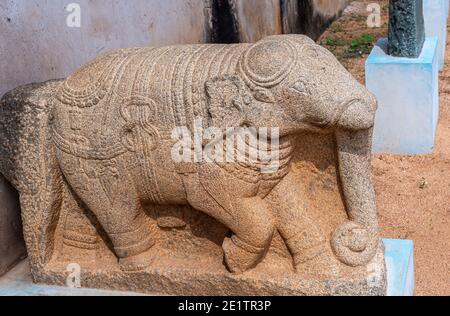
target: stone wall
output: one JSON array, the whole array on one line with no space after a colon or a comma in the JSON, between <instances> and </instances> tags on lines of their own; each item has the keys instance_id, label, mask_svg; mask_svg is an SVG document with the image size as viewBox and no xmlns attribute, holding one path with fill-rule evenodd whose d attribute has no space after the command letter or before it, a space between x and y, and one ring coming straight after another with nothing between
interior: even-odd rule
<instances>
[{"instance_id":1,"label":"stone wall","mask_svg":"<svg viewBox=\"0 0 450 316\"><path fill-rule=\"evenodd\" d=\"M0 275L1 275L8 271L20 258L24 257L26 251L25 250L22 232L22 227L20 217L20 210L17 193L4 178L4 177L0 175Z\"/></svg>"},{"instance_id":2,"label":"stone wall","mask_svg":"<svg viewBox=\"0 0 450 316\"><path fill-rule=\"evenodd\" d=\"M239 21L239 30L241 42L255 42L269 35L280 34L283 32L281 20L281 15L280 0L234 0L235 2L236 11Z\"/></svg>"},{"instance_id":3,"label":"stone wall","mask_svg":"<svg viewBox=\"0 0 450 316\"><path fill-rule=\"evenodd\" d=\"M298 33L305 34L316 40L323 32L341 13L351 1L349 0L281 0L281 5L283 20L283 33Z\"/></svg>"},{"instance_id":4,"label":"stone wall","mask_svg":"<svg viewBox=\"0 0 450 316\"><path fill-rule=\"evenodd\" d=\"M320 15L324 17L331 17L331 18L336 16L349 4L350 0L312 0L313 7L314 9L314 13Z\"/></svg>"},{"instance_id":5,"label":"stone wall","mask_svg":"<svg viewBox=\"0 0 450 316\"><path fill-rule=\"evenodd\" d=\"M0 6L0 67L0 95L13 88L27 83L44 81L49 79L65 77L81 65L99 54L115 48L135 46L163 45L177 43L200 43L206 40L204 9L204 0L133 0L131 6L129 0L3 0ZM66 11L68 4L73 2L80 4L81 27L68 27L66 21L71 12Z\"/></svg>"},{"instance_id":6,"label":"stone wall","mask_svg":"<svg viewBox=\"0 0 450 316\"><path fill-rule=\"evenodd\" d=\"M163 45L177 43L225 42L254 42L268 35L284 33L304 33L316 38L346 4L346 0L146 0L133 0L133 6L126 0L3 0L0 6L0 56L7 56L0 59L0 96L10 89L26 83L45 81L49 79L65 77L81 65L99 54L115 48L135 46ZM68 5L73 2L80 4L81 27L69 27L66 20L70 14Z\"/></svg>"},{"instance_id":7,"label":"stone wall","mask_svg":"<svg viewBox=\"0 0 450 316\"><path fill-rule=\"evenodd\" d=\"M306 34L313 38L318 38L329 24L337 17L338 17L345 7L349 4L350 0L207 0L211 3L212 11L211 18L212 42L224 42L228 43L245 42L254 42L268 35L287 33L297 33Z\"/></svg>"}]
</instances>

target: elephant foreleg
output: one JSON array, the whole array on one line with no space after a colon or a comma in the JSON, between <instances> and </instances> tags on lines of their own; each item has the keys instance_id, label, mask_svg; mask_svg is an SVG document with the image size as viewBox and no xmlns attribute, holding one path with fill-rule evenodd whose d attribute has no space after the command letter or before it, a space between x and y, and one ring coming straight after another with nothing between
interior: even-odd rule
<instances>
[{"instance_id":1,"label":"elephant foreleg","mask_svg":"<svg viewBox=\"0 0 450 316\"><path fill-rule=\"evenodd\" d=\"M324 234L318 224L310 216L307 211L307 206L302 198L302 194L297 187L292 175L288 174L273 190L267 199L274 209L277 229L284 240L293 258L294 265L297 271L304 270L309 270L315 266L317 271L325 270L322 262L329 261L329 248Z\"/></svg>"},{"instance_id":2,"label":"elephant foreleg","mask_svg":"<svg viewBox=\"0 0 450 316\"><path fill-rule=\"evenodd\" d=\"M223 247L225 256L225 260L230 270L237 273L244 272L253 268L262 261L271 243L274 233L274 223L269 206L261 198L256 197L252 198L245 198L239 199L235 205L235 219L231 221L227 224L233 232L232 237L224 240Z\"/></svg>"},{"instance_id":3,"label":"elephant foreleg","mask_svg":"<svg viewBox=\"0 0 450 316\"><path fill-rule=\"evenodd\" d=\"M191 206L205 213L219 221L232 231L232 237L224 239L223 246L224 254L226 263L230 271L237 273L241 273L253 268L261 262L271 243L275 228L272 213L267 203L258 197L232 197L226 192L221 192L222 196L226 196L227 203L220 203L214 193L206 191L200 192L194 189L202 186L198 176L185 177L185 185L189 202ZM220 181L215 184L219 185Z\"/></svg>"},{"instance_id":4,"label":"elephant foreleg","mask_svg":"<svg viewBox=\"0 0 450 316\"><path fill-rule=\"evenodd\" d=\"M307 207L302 199L302 195L296 187L291 175L287 175L273 190L269 198L276 213L276 219L277 227L280 233L293 257L296 266L306 262L312 259L325 251L326 241L320 228L307 213Z\"/></svg>"}]
</instances>

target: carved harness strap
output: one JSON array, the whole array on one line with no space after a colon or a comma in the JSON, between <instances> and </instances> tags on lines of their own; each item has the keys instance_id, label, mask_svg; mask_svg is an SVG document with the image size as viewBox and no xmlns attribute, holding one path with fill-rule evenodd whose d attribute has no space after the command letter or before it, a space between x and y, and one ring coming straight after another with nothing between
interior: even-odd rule
<instances>
[{"instance_id":1,"label":"carved harness strap","mask_svg":"<svg viewBox=\"0 0 450 316\"><path fill-rule=\"evenodd\" d=\"M57 148L64 152L84 159L91 160L109 160L117 157L129 151L121 143L117 143L103 148L93 148L86 145L74 143L65 139L59 134L55 130L52 126L51 133L53 141Z\"/></svg>"}]
</instances>

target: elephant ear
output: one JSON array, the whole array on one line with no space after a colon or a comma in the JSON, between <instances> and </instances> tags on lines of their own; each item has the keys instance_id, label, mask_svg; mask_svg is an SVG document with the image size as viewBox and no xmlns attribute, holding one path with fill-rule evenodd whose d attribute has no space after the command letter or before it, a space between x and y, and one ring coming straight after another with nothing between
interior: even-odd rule
<instances>
[{"instance_id":1,"label":"elephant ear","mask_svg":"<svg viewBox=\"0 0 450 316\"><path fill-rule=\"evenodd\" d=\"M224 76L214 78L206 82L206 93L208 97L208 108L211 119L211 126L221 128L230 127L234 127L243 125L248 107L253 101L252 95L239 76Z\"/></svg>"}]
</instances>

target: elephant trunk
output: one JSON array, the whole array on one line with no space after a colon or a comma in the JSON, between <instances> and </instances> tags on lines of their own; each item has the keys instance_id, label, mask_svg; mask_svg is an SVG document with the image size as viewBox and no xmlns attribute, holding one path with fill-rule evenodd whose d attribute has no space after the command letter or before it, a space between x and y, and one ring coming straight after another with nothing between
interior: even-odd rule
<instances>
[{"instance_id":1,"label":"elephant trunk","mask_svg":"<svg viewBox=\"0 0 450 316\"><path fill-rule=\"evenodd\" d=\"M335 231L332 238L332 248L339 260L348 265L353 267L364 265L370 262L376 254L379 245L377 211L371 169L371 152L373 128L358 130L337 130L336 135L338 149L339 169L345 202L349 220Z\"/></svg>"}]
</instances>

